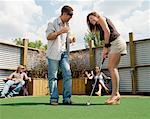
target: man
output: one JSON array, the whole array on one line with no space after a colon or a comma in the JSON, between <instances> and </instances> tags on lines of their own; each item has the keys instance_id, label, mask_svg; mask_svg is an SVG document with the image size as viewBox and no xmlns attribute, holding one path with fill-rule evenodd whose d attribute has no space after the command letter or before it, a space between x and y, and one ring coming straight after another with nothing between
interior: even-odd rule
<instances>
[{"instance_id":1,"label":"man","mask_svg":"<svg viewBox=\"0 0 150 119\"><path fill-rule=\"evenodd\" d=\"M47 31L46 29L46 34L48 42L48 46L47 55L46 54L48 61L48 75L50 94L50 104L53 105L57 105L58 103L59 97L57 85L57 75L58 69L60 66L63 76L63 104L70 104L72 103L71 99L72 91L72 80L70 67L69 62L69 43L75 42L75 37L71 35L68 22L72 18L73 14L73 9L69 6L65 6L61 8L61 13L60 17L56 18L52 23L50 21L48 24Z\"/></svg>"}]
</instances>

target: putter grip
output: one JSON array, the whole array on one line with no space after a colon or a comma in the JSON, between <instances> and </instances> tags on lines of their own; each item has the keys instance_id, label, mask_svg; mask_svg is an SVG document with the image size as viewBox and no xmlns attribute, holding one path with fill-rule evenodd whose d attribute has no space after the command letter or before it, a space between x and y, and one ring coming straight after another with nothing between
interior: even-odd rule
<instances>
[{"instance_id":1,"label":"putter grip","mask_svg":"<svg viewBox=\"0 0 150 119\"><path fill-rule=\"evenodd\" d=\"M104 57L101 63L102 65L104 63L105 59Z\"/></svg>"}]
</instances>

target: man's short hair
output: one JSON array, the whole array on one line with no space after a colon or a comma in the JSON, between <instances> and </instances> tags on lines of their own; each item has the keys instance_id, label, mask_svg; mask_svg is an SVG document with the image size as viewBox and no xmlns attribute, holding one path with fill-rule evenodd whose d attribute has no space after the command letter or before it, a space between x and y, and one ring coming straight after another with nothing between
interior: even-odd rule
<instances>
[{"instance_id":1,"label":"man's short hair","mask_svg":"<svg viewBox=\"0 0 150 119\"><path fill-rule=\"evenodd\" d=\"M72 13L73 11L73 10L70 6L66 5L62 7L61 11L61 15L64 13Z\"/></svg>"}]
</instances>

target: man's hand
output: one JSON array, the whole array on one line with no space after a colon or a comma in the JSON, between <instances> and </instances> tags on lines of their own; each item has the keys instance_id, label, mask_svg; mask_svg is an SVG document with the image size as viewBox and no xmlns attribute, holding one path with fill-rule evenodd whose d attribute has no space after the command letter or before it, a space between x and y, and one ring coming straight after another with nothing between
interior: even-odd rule
<instances>
[{"instance_id":1,"label":"man's hand","mask_svg":"<svg viewBox=\"0 0 150 119\"><path fill-rule=\"evenodd\" d=\"M69 38L70 43L74 43L76 40L74 36L73 38Z\"/></svg>"},{"instance_id":2,"label":"man's hand","mask_svg":"<svg viewBox=\"0 0 150 119\"><path fill-rule=\"evenodd\" d=\"M72 43L76 42L76 39L75 34L71 34L69 37L69 42Z\"/></svg>"},{"instance_id":3,"label":"man's hand","mask_svg":"<svg viewBox=\"0 0 150 119\"><path fill-rule=\"evenodd\" d=\"M65 33L67 33L69 31L69 27L61 27L60 32L60 34Z\"/></svg>"}]
</instances>

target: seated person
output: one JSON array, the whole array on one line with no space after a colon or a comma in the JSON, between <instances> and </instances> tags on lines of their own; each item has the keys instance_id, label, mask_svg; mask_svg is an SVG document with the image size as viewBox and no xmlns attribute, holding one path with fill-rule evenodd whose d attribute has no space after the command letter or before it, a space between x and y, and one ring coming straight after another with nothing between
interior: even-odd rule
<instances>
[{"instance_id":1,"label":"seated person","mask_svg":"<svg viewBox=\"0 0 150 119\"><path fill-rule=\"evenodd\" d=\"M5 84L3 90L2 90L0 98L5 98L7 94L7 97L13 97L14 94L19 94L19 93L21 89L25 83L25 81L23 80L25 77L25 80L29 80L27 79L31 80L30 77L27 76L26 73L22 72L24 71L24 66L20 65L16 68L18 69L10 75L7 79L8 80ZM16 86L8 95L9 90L12 85L13 85L16 84Z\"/></svg>"},{"instance_id":2,"label":"seated person","mask_svg":"<svg viewBox=\"0 0 150 119\"><path fill-rule=\"evenodd\" d=\"M29 95L28 88L28 80L25 80L25 83L23 87L23 96L28 96ZM27 74L28 74L27 68L25 64L24 67L24 68L23 72ZM31 78L29 78L30 83L31 82Z\"/></svg>"},{"instance_id":3,"label":"seated person","mask_svg":"<svg viewBox=\"0 0 150 119\"><path fill-rule=\"evenodd\" d=\"M90 79L94 79L99 81L98 84L99 89L98 92L95 93L99 96L101 96L101 91L103 87L108 94L109 94L109 90L106 86L104 82L104 81L103 77L108 79L109 78L111 77L107 77L104 73L100 71L100 67L96 66L95 69L94 73L92 70L91 73L85 72L85 73L89 80Z\"/></svg>"}]
</instances>

